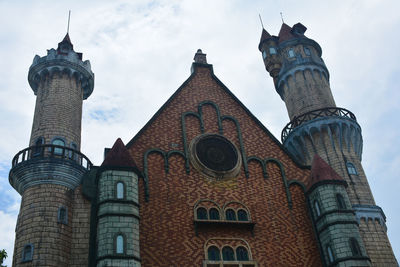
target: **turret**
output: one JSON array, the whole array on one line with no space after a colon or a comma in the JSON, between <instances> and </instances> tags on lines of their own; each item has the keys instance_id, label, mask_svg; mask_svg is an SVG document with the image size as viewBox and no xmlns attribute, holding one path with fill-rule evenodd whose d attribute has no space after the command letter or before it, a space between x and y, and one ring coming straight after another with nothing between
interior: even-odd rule
<instances>
[{"instance_id":1,"label":"turret","mask_svg":"<svg viewBox=\"0 0 400 267\"><path fill-rule=\"evenodd\" d=\"M94 75L91 69L89 61L82 61L82 54L74 51L68 33L59 44L57 49L50 49L44 57L36 55L29 70L28 80L31 87L37 97L29 147L22 150L13 158L9 178L10 183L22 196L21 207L17 222L13 266L69 266L70 262L73 212L72 212L74 191L80 184L83 176L92 165L88 158L80 152L81 136L82 102L92 94L94 83Z\"/></svg>"}]
</instances>

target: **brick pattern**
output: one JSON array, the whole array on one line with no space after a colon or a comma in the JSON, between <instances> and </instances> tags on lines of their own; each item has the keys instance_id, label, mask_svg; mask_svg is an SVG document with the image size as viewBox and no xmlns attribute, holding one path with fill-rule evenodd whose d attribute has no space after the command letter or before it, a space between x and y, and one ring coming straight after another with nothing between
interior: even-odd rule
<instances>
[{"instance_id":1,"label":"brick pattern","mask_svg":"<svg viewBox=\"0 0 400 267\"><path fill-rule=\"evenodd\" d=\"M250 177L246 179L242 168L238 177L216 183L191 167L190 174L186 174L182 157L173 154L169 160L169 172L165 174L162 156L152 153L148 158L149 188L149 202L144 201L143 179L139 184L140 196L141 232L140 241L142 266L200 266L205 258L204 245L207 239L218 237L229 237L242 238L248 242L255 260L262 266L321 266L320 257L307 210L305 196L300 187L296 185L290 187L293 200L293 209L289 208L279 168L273 164L267 164L268 179L263 178L261 166L255 162L248 163ZM197 112L197 106L201 101L210 100L218 104L222 115L231 115L239 121L245 149L248 156L257 156L261 158L276 158L282 162L288 179L296 179L304 182L311 173L307 170L298 168L288 156L238 104L210 75L210 69L198 66L194 77L169 103L163 111L141 134L129 148L134 160L142 167L144 153L151 148L157 147L166 151L171 150L171 144L178 144L178 149L182 149L181 113L189 111ZM240 201L248 207L256 224L253 236L249 230L244 229L222 228L214 229L210 228L202 229L196 237L193 222L193 208L198 199L212 199L221 205L229 201ZM218 133L215 109L207 104L203 109L205 133ZM193 117L186 117L186 127L188 142L201 133L198 120ZM238 138L234 124L230 121L223 121L224 135L239 147Z\"/></svg>"},{"instance_id":2,"label":"brick pattern","mask_svg":"<svg viewBox=\"0 0 400 267\"><path fill-rule=\"evenodd\" d=\"M65 138L66 146L70 146L72 142L76 144L79 150L80 147L82 110L83 94L80 83L75 77L69 77L68 74L55 74L45 78L40 82L37 93L34 117L30 141L30 146L34 145L38 137L43 137L45 140L45 144L50 144L55 137Z\"/></svg>"},{"instance_id":3,"label":"brick pattern","mask_svg":"<svg viewBox=\"0 0 400 267\"><path fill-rule=\"evenodd\" d=\"M73 192L64 186L49 184L43 184L28 188L24 193L22 197L21 206L16 228L16 235L13 259L13 266L69 266L69 262L71 253L71 237L72 231L71 222L73 213L72 210ZM22 255L22 251L25 245L30 243L34 245L33 261L25 263L21 263ZM68 224L63 224L58 222L58 210L60 206L66 207L68 211Z\"/></svg>"}]
</instances>

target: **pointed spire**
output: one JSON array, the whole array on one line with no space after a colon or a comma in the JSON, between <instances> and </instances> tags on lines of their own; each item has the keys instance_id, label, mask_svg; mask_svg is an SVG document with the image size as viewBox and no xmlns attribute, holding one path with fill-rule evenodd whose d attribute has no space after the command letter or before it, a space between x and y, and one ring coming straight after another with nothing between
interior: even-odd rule
<instances>
[{"instance_id":1,"label":"pointed spire","mask_svg":"<svg viewBox=\"0 0 400 267\"><path fill-rule=\"evenodd\" d=\"M265 40L271 38L272 36L263 28L261 37L260 42L261 43Z\"/></svg>"},{"instance_id":2,"label":"pointed spire","mask_svg":"<svg viewBox=\"0 0 400 267\"><path fill-rule=\"evenodd\" d=\"M196 63L207 64L206 54L203 53L201 49L198 49L194 57L194 62Z\"/></svg>"},{"instance_id":3,"label":"pointed spire","mask_svg":"<svg viewBox=\"0 0 400 267\"><path fill-rule=\"evenodd\" d=\"M63 39L58 45L57 52L59 54L67 54L71 51L73 51L73 46L70 39L68 32Z\"/></svg>"},{"instance_id":4,"label":"pointed spire","mask_svg":"<svg viewBox=\"0 0 400 267\"><path fill-rule=\"evenodd\" d=\"M317 154L315 154L315 155L312 162L311 169L311 176L307 184L307 191L315 184L322 181L339 181L345 183L346 183L342 177L337 174L333 168L327 163Z\"/></svg>"},{"instance_id":5,"label":"pointed spire","mask_svg":"<svg viewBox=\"0 0 400 267\"><path fill-rule=\"evenodd\" d=\"M71 44L72 45L69 35L69 33L66 33L66 34L63 40L61 41L63 42L67 42Z\"/></svg>"},{"instance_id":6,"label":"pointed spire","mask_svg":"<svg viewBox=\"0 0 400 267\"><path fill-rule=\"evenodd\" d=\"M135 167L137 166L129 153L129 152L120 138L118 138L111 149L107 154L101 166L116 167Z\"/></svg>"},{"instance_id":7,"label":"pointed spire","mask_svg":"<svg viewBox=\"0 0 400 267\"><path fill-rule=\"evenodd\" d=\"M283 23L280 30L279 35L278 33L279 41L280 43L287 40L294 38L296 37L292 34L292 28L285 23Z\"/></svg>"}]
</instances>

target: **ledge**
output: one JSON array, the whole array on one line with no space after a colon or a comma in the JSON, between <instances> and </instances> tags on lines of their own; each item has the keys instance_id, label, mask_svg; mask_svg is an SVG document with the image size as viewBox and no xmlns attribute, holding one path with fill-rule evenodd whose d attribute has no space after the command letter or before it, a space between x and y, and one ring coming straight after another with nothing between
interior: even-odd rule
<instances>
[{"instance_id":1,"label":"ledge","mask_svg":"<svg viewBox=\"0 0 400 267\"><path fill-rule=\"evenodd\" d=\"M251 221L245 221L217 220L201 220L195 219L194 222L196 237L198 233L199 228L208 228L206 227L212 228L223 227L221 228L228 227L242 229L250 230L253 236L254 234L253 230L256 223Z\"/></svg>"}]
</instances>

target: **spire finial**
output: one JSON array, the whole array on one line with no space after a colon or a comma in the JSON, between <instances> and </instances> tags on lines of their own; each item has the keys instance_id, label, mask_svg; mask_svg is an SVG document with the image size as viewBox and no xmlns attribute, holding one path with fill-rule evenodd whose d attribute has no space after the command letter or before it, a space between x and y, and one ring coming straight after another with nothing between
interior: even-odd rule
<instances>
[{"instance_id":1,"label":"spire finial","mask_svg":"<svg viewBox=\"0 0 400 267\"><path fill-rule=\"evenodd\" d=\"M69 10L68 21L67 30L67 34L69 34L70 19L71 11L72 10Z\"/></svg>"},{"instance_id":2,"label":"spire finial","mask_svg":"<svg viewBox=\"0 0 400 267\"><path fill-rule=\"evenodd\" d=\"M281 11L280 14L281 17L282 23L284 23L283 15Z\"/></svg>"},{"instance_id":3,"label":"spire finial","mask_svg":"<svg viewBox=\"0 0 400 267\"><path fill-rule=\"evenodd\" d=\"M260 14L259 13L259 17L263 30L264 28L264 27L262 19Z\"/></svg>"}]
</instances>

